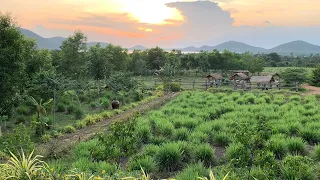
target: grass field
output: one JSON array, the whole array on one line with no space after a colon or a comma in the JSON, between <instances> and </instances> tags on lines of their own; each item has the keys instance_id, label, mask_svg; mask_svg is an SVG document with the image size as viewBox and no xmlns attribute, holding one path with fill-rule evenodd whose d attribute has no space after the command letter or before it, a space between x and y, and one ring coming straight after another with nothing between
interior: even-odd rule
<instances>
[{"instance_id":1,"label":"grass field","mask_svg":"<svg viewBox=\"0 0 320 180\"><path fill-rule=\"evenodd\" d=\"M185 92L159 110L151 111L146 115L138 118L128 124L124 124L110 128L108 138L98 138L87 142L81 143L74 148L71 156L62 160L54 161L50 163L53 167L63 173L62 167L70 169L75 168L88 171L98 176L116 176L120 174L134 174L140 170L140 166L155 179L173 177L183 180L194 180L198 177L209 177L208 168L212 168L219 180L230 171L228 179L242 179L255 178L260 180L269 179L319 179L320 147L316 144L320 143L319 100L314 96L305 96L276 93L277 94L256 93L246 93L242 94L238 92L228 93ZM111 158L118 153L118 158ZM115 137L120 141L113 141Z\"/></svg>"},{"instance_id":2,"label":"grass field","mask_svg":"<svg viewBox=\"0 0 320 180\"><path fill-rule=\"evenodd\" d=\"M298 69L302 67L266 67L264 68L264 72L276 73L280 73L286 70L287 69ZM303 67L301 68L303 69L309 74L307 75L311 75L312 73L312 71L316 68L309 68Z\"/></svg>"}]
</instances>

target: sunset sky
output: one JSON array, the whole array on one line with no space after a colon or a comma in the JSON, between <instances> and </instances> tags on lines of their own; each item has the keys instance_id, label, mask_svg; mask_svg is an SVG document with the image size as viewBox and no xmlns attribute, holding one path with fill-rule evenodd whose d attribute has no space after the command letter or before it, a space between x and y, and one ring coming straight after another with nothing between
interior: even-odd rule
<instances>
[{"instance_id":1,"label":"sunset sky","mask_svg":"<svg viewBox=\"0 0 320 180\"><path fill-rule=\"evenodd\" d=\"M21 27L28 29L44 37L62 36L66 37L72 34L78 28L88 36L89 41L103 41L127 47L142 45L149 47L158 45L164 48L209 45L214 45L231 40L239 41L253 45L269 48L287 42L295 40L303 40L320 45L320 0L225 0L203 1L183 1L177 2L173 0L54 0L50 1L40 0L0 0L0 9L2 13L10 12L16 19Z\"/></svg>"}]
</instances>

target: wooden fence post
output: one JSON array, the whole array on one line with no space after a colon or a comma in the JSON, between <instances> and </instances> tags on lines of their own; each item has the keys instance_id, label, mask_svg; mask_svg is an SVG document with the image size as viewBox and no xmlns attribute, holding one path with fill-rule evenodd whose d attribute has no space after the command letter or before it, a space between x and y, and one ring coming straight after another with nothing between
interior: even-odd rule
<instances>
[{"instance_id":1,"label":"wooden fence post","mask_svg":"<svg viewBox=\"0 0 320 180\"><path fill-rule=\"evenodd\" d=\"M195 80L193 80L193 91L195 88Z\"/></svg>"},{"instance_id":2,"label":"wooden fence post","mask_svg":"<svg viewBox=\"0 0 320 180\"><path fill-rule=\"evenodd\" d=\"M298 92L299 88L299 82L294 83L296 84L296 92Z\"/></svg>"},{"instance_id":3,"label":"wooden fence post","mask_svg":"<svg viewBox=\"0 0 320 180\"><path fill-rule=\"evenodd\" d=\"M280 80L278 86L279 90L281 90L281 83Z\"/></svg>"}]
</instances>

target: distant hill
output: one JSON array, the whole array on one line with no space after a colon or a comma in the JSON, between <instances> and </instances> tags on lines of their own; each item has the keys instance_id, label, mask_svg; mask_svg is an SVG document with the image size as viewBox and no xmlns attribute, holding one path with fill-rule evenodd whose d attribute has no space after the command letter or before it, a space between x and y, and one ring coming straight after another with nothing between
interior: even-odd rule
<instances>
[{"instance_id":1,"label":"distant hill","mask_svg":"<svg viewBox=\"0 0 320 180\"><path fill-rule=\"evenodd\" d=\"M220 51L228 50L234 52L241 53L245 52L258 53L263 53L267 51L266 49L258 47L251 46L244 43L233 41L229 41L218 45L213 48L216 49Z\"/></svg>"},{"instance_id":2,"label":"distant hill","mask_svg":"<svg viewBox=\"0 0 320 180\"><path fill-rule=\"evenodd\" d=\"M270 51L275 52L282 54L292 54L290 53L297 54L307 54L316 53L320 53L320 46L314 45L304 41L294 41L292 42L286 43L278 46L274 48L270 49Z\"/></svg>"},{"instance_id":3,"label":"distant hill","mask_svg":"<svg viewBox=\"0 0 320 180\"><path fill-rule=\"evenodd\" d=\"M38 47L38 48L43 49L50 49L48 50L60 49L60 47L62 43L66 38L60 37L44 38L35 33L31 31L26 29L20 28L20 32L25 35L25 36L36 40ZM87 43L88 47L94 46L98 43L100 43L101 47L105 47L109 44L105 42L89 42Z\"/></svg>"},{"instance_id":4,"label":"distant hill","mask_svg":"<svg viewBox=\"0 0 320 180\"><path fill-rule=\"evenodd\" d=\"M211 46L205 45L198 48L193 46L179 49L183 52L193 52L208 51L212 51L216 49L220 51L228 50L233 52L242 53L246 52L257 53L265 53L276 52L280 54L295 54L293 55L309 54L313 53L314 54L320 53L320 46L314 45L304 41L295 41L283 44L278 46L271 49L266 49L259 47L252 46L241 42L233 41L229 41L215 46ZM60 47L65 38L61 37L44 38L35 33L31 31L26 29L20 28L20 31L27 37L35 39L39 48L42 49L49 49L51 50L56 49L60 49ZM148 48L138 45L128 49L131 50L145 50ZM99 42L88 42L88 48L95 45ZM109 44L105 42L100 42L101 46L104 47Z\"/></svg>"},{"instance_id":5,"label":"distant hill","mask_svg":"<svg viewBox=\"0 0 320 180\"><path fill-rule=\"evenodd\" d=\"M143 46L139 45L138 45L136 46L135 46L131 48L128 49L130 50L146 50L147 48Z\"/></svg>"},{"instance_id":6,"label":"distant hill","mask_svg":"<svg viewBox=\"0 0 320 180\"><path fill-rule=\"evenodd\" d=\"M20 32L25 35L25 36L36 40L38 47L42 49L48 49L52 50L55 49L59 49L62 41L61 42L61 38L44 38L29 30L20 28Z\"/></svg>"}]
</instances>

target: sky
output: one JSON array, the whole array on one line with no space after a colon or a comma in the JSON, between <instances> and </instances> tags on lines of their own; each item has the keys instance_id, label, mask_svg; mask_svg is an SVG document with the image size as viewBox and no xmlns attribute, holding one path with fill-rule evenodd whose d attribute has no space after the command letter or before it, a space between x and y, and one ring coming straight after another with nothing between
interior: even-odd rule
<instances>
[{"instance_id":1,"label":"sky","mask_svg":"<svg viewBox=\"0 0 320 180\"><path fill-rule=\"evenodd\" d=\"M231 40L240 41L255 46L270 48L280 44L296 40L303 40L320 46L320 0L227 0L197 1L155 0L54 0L50 1L38 0L0 0L0 12L5 13L10 12L21 27L28 29L44 37L53 37L58 36L67 37L73 34L75 30L80 30L87 35L89 41L106 42L127 47L138 45L149 47L159 46L165 48L177 48L191 46L214 45Z\"/></svg>"}]
</instances>

